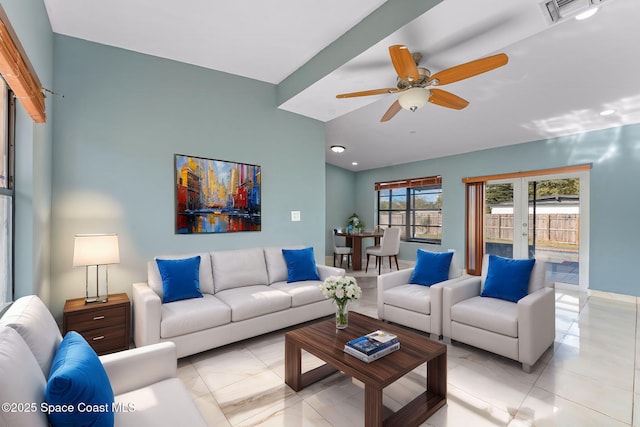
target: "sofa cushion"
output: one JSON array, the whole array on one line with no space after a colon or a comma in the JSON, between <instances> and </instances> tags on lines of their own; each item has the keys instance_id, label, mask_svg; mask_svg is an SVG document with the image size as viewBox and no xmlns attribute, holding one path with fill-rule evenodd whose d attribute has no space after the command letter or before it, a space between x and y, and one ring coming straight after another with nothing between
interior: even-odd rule
<instances>
[{"instance_id":1,"label":"sofa cushion","mask_svg":"<svg viewBox=\"0 0 640 427\"><path fill-rule=\"evenodd\" d=\"M197 256L201 257L199 272L199 280L200 292L203 293L213 294L214 292L212 269L209 253L197 253L193 254L173 255L165 255L156 257L153 261L148 262L148 284L162 300L163 295L162 278L155 259L180 259L191 258Z\"/></svg>"},{"instance_id":2,"label":"sofa cushion","mask_svg":"<svg viewBox=\"0 0 640 427\"><path fill-rule=\"evenodd\" d=\"M202 298L202 293L200 292L199 279L199 268L201 260L201 256L194 256L196 257L174 260L155 259L162 278L163 291L162 302L165 303L187 299L196 298Z\"/></svg>"},{"instance_id":3,"label":"sofa cushion","mask_svg":"<svg viewBox=\"0 0 640 427\"><path fill-rule=\"evenodd\" d=\"M285 292L265 285L256 285L237 288L227 289L216 294L217 297L231 308L232 312L231 320L235 322L244 320L287 309L291 306L291 296Z\"/></svg>"},{"instance_id":4,"label":"sofa cushion","mask_svg":"<svg viewBox=\"0 0 640 427\"><path fill-rule=\"evenodd\" d=\"M251 248L249 249L211 252L211 256L215 291L216 293L226 289L255 285L267 285L268 279L264 254L262 248Z\"/></svg>"},{"instance_id":5,"label":"sofa cushion","mask_svg":"<svg viewBox=\"0 0 640 427\"><path fill-rule=\"evenodd\" d=\"M428 286L448 280L451 262L454 252L432 252L421 249L417 249L417 254L416 263L411 277L409 283Z\"/></svg>"},{"instance_id":6,"label":"sofa cushion","mask_svg":"<svg viewBox=\"0 0 640 427\"><path fill-rule=\"evenodd\" d=\"M46 427L48 423L46 414L40 410L40 405L44 398L46 380L39 365L27 344L14 329L4 326L0 326L0 377L2 381L0 388L0 402L4 403L25 404L36 404L36 408L29 406L29 411L23 410L8 411L4 409L0 415L0 426L39 426Z\"/></svg>"},{"instance_id":7,"label":"sofa cushion","mask_svg":"<svg viewBox=\"0 0 640 427\"><path fill-rule=\"evenodd\" d=\"M309 248L297 249L281 249L286 262L288 275L287 283L310 280L320 280L315 261L313 247L307 247Z\"/></svg>"},{"instance_id":8,"label":"sofa cushion","mask_svg":"<svg viewBox=\"0 0 640 427\"><path fill-rule=\"evenodd\" d=\"M116 407L123 408L115 413L115 425L120 427L159 426L182 426L197 427L206 425L195 403L181 381L177 378L170 378L145 387L115 396Z\"/></svg>"},{"instance_id":9,"label":"sofa cushion","mask_svg":"<svg viewBox=\"0 0 640 427\"><path fill-rule=\"evenodd\" d=\"M181 300L161 305L161 312L160 336L163 338L169 338L211 328L231 322L231 308L214 296L206 293L202 298Z\"/></svg>"},{"instance_id":10,"label":"sofa cushion","mask_svg":"<svg viewBox=\"0 0 640 427\"><path fill-rule=\"evenodd\" d=\"M320 285L324 282L320 281L303 281L291 283L282 281L282 282L271 283L270 287L285 292L291 296L291 306L296 307L305 305L325 300L327 299L322 294L320 290Z\"/></svg>"},{"instance_id":11,"label":"sofa cushion","mask_svg":"<svg viewBox=\"0 0 640 427\"><path fill-rule=\"evenodd\" d=\"M491 255L489 255L489 263L486 278L482 289L481 296L486 297L498 298L508 301L515 302L527 295L529 287L529 282L535 259L518 260Z\"/></svg>"},{"instance_id":12,"label":"sofa cushion","mask_svg":"<svg viewBox=\"0 0 640 427\"><path fill-rule=\"evenodd\" d=\"M477 296L463 301L456 304L451 307L451 320L455 322L461 323L492 332L516 338L518 337L517 310L517 304L500 299Z\"/></svg>"},{"instance_id":13,"label":"sofa cushion","mask_svg":"<svg viewBox=\"0 0 640 427\"><path fill-rule=\"evenodd\" d=\"M268 283L272 284L276 282L280 282L287 281L288 275L287 267L284 256L281 249L301 249L304 247L296 244L291 246L284 247L270 247L264 248L264 255L266 263L268 275Z\"/></svg>"},{"instance_id":14,"label":"sofa cushion","mask_svg":"<svg viewBox=\"0 0 640 427\"><path fill-rule=\"evenodd\" d=\"M81 335L74 331L70 331L64 337L53 360L45 394L45 400L48 405L73 405L74 410L70 412L60 411L54 411L49 414L49 420L53 426L78 426L85 425L110 427L114 425L114 415L112 411L114 396L109 379L103 366L95 352ZM91 411L82 410L82 408L92 408Z\"/></svg>"},{"instance_id":15,"label":"sofa cushion","mask_svg":"<svg viewBox=\"0 0 640 427\"><path fill-rule=\"evenodd\" d=\"M6 325L16 330L28 346L39 365L44 376L48 377L52 360L62 339L59 329L55 320L50 312L41 300L36 295L31 295L20 298L14 302L0 320L0 325Z\"/></svg>"},{"instance_id":16,"label":"sofa cushion","mask_svg":"<svg viewBox=\"0 0 640 427\"><path fill-rule=\"evenodd\" d=\"M394 306L426 315L430 315L431 301L431 291L430 287L413 284L404 284L406 285L395 286L383 292L383 300L385 304Z\"/></svg>"}]
</instances>

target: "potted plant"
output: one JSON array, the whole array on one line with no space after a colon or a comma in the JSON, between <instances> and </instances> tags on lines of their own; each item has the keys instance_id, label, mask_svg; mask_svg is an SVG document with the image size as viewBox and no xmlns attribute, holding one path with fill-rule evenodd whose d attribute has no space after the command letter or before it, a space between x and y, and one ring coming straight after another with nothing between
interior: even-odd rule
<instances>
[{"instance_id":1,"label":"potted plant","mask_svg":"<svg viewBox=\"0 0 640 427\"><path fill-rule=\"evenodd\" d=\"M348 218L347 227L348 233L355 233L359 234L360 233L364 230L365 226L364 222L360 219L356 213L354 213Z\"/></svg>"}]
</instances>

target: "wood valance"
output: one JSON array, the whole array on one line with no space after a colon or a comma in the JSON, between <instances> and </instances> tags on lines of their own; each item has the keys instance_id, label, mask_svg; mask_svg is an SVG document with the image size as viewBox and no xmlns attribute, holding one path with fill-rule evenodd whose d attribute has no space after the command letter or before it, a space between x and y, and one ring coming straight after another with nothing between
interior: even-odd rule
<instances>
[{"instance_id":1,"label":"wood valance","mask_svg":"<svg viewBox=\"0 0 640 427\"><path fill-rule=\"evenodd\" d=\"M44 123L46 120L44 96L41 85L36 75L32 70L15 34L10 25L7 17L3 10L0 10L0 73L16 96L20 101L26 110L36 123Z\"/></svg>"}]
</instances>

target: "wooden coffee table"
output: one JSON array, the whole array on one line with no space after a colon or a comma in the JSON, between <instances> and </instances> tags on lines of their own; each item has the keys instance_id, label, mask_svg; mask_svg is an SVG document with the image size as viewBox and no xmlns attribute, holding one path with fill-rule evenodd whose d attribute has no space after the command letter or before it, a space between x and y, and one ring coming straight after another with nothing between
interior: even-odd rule
<instances>
[{"instance_id":1,"label":"wooden coffee table","mask_svg":"<svg viewBox=\"0 0 640 427\"><path fill-rule=\"evenodd\" d=\"M364 384L365 400L364 404L365 426L414 426L423 422L439 409L446 404L447 384L447 346L397 326L391 325L358 313L350 312L348 329L336 330L334 318L306 326L286 333L285 338L285 381L293 390L297 391L338 371L357 379ZM424 363L427 365L426 391L383 421L383 389ZM343 352L344 344L348 341L379 329L396 334L400 342L400 349L371 363L366 363ZM301 350L307 351L327 363L302 374Z\"/></svg>"}]
</instances>

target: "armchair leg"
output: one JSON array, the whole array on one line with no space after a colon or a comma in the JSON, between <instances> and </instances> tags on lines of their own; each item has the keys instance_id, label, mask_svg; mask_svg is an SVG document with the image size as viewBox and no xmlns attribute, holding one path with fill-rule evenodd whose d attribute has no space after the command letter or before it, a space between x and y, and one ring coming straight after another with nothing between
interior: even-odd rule
<instances>
[{"instance_id":1,"label":"armchair leg","mask_svg":"<svg viewBox=\"0 0 640 427\"><path fill-rule=\"evenodd\" d=\"M394 255L394 257L396 265L397 270L399 271L399 267L398 262L397 255ZM391 259L390 262L391 264ZM391 266L390 267L391 269Z\"/></svg>"},{"instance_id":2,"label":"armchair leg","mask_svg":"<svg viewBox=\"0 0 640 427\"><path fill-rule=\"evenodd\" d=\"M366 273L368 270L369 261L370 257L370 254L367 254L367 259L365 271Z\"/></svg>"},{"instance_id":3,"label":"armchair leg","mask_svg":"<svg viewBox=\"0 0 640 427\"><path fill-rule=\"evenodd\" d=\"M378 271L378 275L382 274L381 273L381 268L383 260L383 258L381 257L377 257Z\"/></svg>"},{"instance_id":4,"label":"armchair leg","mask_svg":"<svg viewBox=\"0 0 640 427\"><path fill-rule=\"evenodd\" d=\"M338 254L334 253L333 256L333 267L336 267L336 255Z\"/></svg>"}]
</instances>

